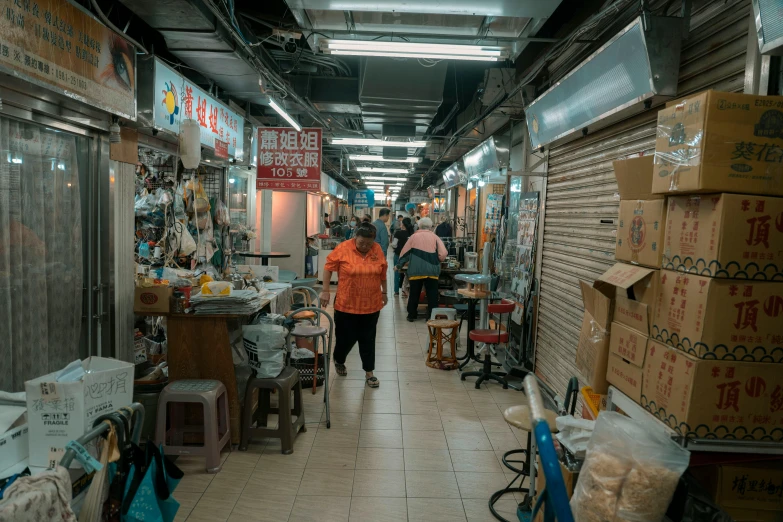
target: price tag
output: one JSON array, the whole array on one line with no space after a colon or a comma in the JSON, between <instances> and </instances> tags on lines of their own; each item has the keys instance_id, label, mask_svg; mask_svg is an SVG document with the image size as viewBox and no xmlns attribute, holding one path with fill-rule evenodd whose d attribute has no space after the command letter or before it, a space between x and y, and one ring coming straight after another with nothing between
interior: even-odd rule
<instances>
[{"instance_id":1,"label":"price tag","mask_svg":"<svg viewBox=\"0 0 783 522\"><path fill-rule=\"evenodd\" d=\"M66 450L63 448L50 447L48 457L48 468L53 469L59 464Z\"/></svg>"},{"instance_id":2,"label":"price tag","mask_svg":"<svg viewBox=\"0 0 783 522\"><path fill-rule=\"evenodd\" d=\"M52 382L45 382L40 384L40 389L42 398L45 402L54 400L59 399L56 383Z\"/></svg>"}]
</instances>

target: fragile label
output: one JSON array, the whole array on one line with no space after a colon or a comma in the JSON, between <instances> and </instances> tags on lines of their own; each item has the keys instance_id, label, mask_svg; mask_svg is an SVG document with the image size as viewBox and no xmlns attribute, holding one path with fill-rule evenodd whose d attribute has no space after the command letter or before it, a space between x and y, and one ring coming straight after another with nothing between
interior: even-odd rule
<instances>
[{"instance_id":1,"label":"fragile label","mask_svg":"<svg viewBox=\"0 0 783 522\"><path fill-rule=\"evenodd\" d=\"M40 384L41 397L45 401L50 401L59 399L56 383L52 382L45 382Z\"/></svg>"}]
</instances>

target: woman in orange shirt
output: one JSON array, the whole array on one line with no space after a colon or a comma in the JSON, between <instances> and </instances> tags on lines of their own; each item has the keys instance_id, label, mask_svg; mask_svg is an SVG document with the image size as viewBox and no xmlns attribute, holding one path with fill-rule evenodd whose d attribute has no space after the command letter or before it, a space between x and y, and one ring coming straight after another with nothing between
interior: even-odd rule
<instances>
[{"instance_id":1,"label":"woman in orange shirt","mask_svg":"<svg viewBox=\"0 0 783 522\"><path fill-rule=\"evenodd\" d=\"M363 223L355 229L355 237L340 244L327 257L322 278L324 285L320 298L321 306L326 307L331 300L330 282L332 272L338 272L338 288L334 303L336 336L334 356L336 372L342 376L348 375L345 365L347 356L358 340L360 355L367 385L373 388L379 387L379 381L374 375L376 329L380 311L388 302L387 291L387 263L385 254L374 240L377 232L376 227L369 223Z\"/></svg>"}]
</instances>

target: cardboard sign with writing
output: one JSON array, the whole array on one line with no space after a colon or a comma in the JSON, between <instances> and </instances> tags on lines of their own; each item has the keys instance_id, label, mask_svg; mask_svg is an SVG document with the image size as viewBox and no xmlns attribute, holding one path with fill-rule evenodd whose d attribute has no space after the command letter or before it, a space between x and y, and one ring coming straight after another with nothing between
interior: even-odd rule
<instances>
[{"instance_id":1,"label":"cardboard sign with writing","mask_svg":"<svg viewBox=\"0 0 783 522\"><path fill-rule=\"evenodd\" d=\"M616 248L615 259L622 261L657 268L661 266L665 225L666 221L666 203L661 199L655 200L624 200L620 202L619 211L619 221L616 239Z\"/></svg>"},{"instance_id":2,"label":"cardboard sign with writing","mask_svg":"<svg viewBox=\"0 0 783 522\"><path fill-rule=\"evenodd\" d=\"M650 340L645 364L640 404L674 430L683 436L783 441L783 378L778 365L746 362L704 360L693 357L673 348Z\"/></svg>"},{"instance_id":3,"label":"cardboard sign with writing","mask_svg":"<svg viewBox=\"0 0 783 522\"><path fill-rule=\"evenodd\" d=\"M783 198L732 194L712 194L710 195L669 197L668 202L668 212L662 266L669 269L716 277L773 281L783 281Z\"/></svg>"},{"instance_id":4,"label":"cardboard sign with writing","mask_svg":"<svg viewBox=\"0 0 783 522\"><path fill-rule=\"evenodd\" d=\"M750 95L712 91L706 91L689 97L670 107L660 110L658 115L653 192L657 194L699 192L727 192L772 195L783 195L783 97Z\"/></svg>"},{"instance_id":5,"label":"cardboard sign with writing","mask_svg":"<svg viewBox=\"0 0 783 522\"><path fill-rule=\"evenodd\" d=\"M656 307L652 334L653 338L700 358L783 363L783 283L720 279L663 270L660 277L661 289Z\"/></svg>"},{"instance_id":6,"label":"cardboard sign with writing","mask_svg":"<svg viewBox=\"0 0 783 522\"><path fill-rule=\"evenodd\" d=\"M257 189L290 190L319 192L321 184L322 128L303 128L301 132L289 127L282 128L258 128L258 162Z\"/></svg>"}]
</instances>

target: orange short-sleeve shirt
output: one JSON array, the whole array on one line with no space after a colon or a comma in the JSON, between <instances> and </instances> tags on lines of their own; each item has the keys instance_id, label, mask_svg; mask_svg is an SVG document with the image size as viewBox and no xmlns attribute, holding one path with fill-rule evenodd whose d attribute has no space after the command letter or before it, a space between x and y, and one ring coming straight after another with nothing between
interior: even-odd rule
<instances>
[{"instance_id":1,"label":"orange short-sleeve shirt","mask_svg":"<svg viewBox=\"0 0 783 522\"><path fill-rule=\"evenodd\" d=\"M334 306L335 310L347 313L360 314L369 314L380 311L383 307L381 287L381 282L385 280L388 264L381 248L376 242L372 248L365 256L359 252L356 247L355 238L341 243L328 255L324 268L338 274L338 286Z\"/></svg>"}]
</instances>

